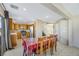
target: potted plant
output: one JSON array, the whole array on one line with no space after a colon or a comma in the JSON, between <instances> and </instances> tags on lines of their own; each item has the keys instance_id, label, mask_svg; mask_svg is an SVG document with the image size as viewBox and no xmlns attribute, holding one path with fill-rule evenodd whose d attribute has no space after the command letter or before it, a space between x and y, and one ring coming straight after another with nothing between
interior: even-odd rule
<instances>
[{"instance_id":1,"label":"potted plant","mask_svg":"<svg viewBox=\"0 0 79 59\"><path fill-rule=\"evenodd\" d=\"M46 35L42 30L42 36L46 36Z\"/></svg>"}]
</instances>

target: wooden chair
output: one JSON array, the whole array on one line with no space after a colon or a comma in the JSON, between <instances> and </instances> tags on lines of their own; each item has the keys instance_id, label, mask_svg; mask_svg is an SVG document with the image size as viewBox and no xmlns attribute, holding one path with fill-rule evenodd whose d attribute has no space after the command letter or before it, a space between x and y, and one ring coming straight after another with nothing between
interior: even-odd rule
<instances>
[{"instance_id":1,"label":"wooden chair","mask_svg":"<svg viewBox=\"0 0 79 59\"><path fill-rule=\"evenodd\" d=\"M41 42L38 42L37 45L37 55L41 54Z\"/></svg>"},{"instance_id":2,"label":"wooden chair","mask_svg":"<svg viewBox=\"0 0 79 59\"><path fill-rule=\"evenodd\" d=\"M43 41L42 45L43 43L42 48L43 54L47 55L46 54L46 51L47 43L45 35L43 38Z\"/></svg>"},{"instance_id":3,"label":"wooden chair","mask_svg":"<svg viewBox=\"0 0 79 59\"><path fill-rule=\"evenodd\" d=\"M57 42L58 40L57 35L52 35L49 37L51 37L54 43L54 46L56 52L57 50Z\"/></svg>"},{"instance_id":4,"label":"wooden chair","mask_svg":"<svg viewBox=\"0 0 79 59\"><path fill-rule=\"evenodd\" d=\"M51 56L53 53L54 43L51 37L50 42L50 50Z\"/></svg>"}]
</instances>

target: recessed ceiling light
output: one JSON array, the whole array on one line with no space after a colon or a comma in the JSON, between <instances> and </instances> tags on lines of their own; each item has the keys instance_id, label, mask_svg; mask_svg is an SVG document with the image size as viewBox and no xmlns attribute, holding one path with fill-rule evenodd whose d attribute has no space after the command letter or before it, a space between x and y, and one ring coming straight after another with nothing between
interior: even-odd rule
<instances>
[{"instance_id":1,"label":"recessed ceiling light","mask_svg":"<svg viewBox=\"0 0 79 59\"><path fill-rule=\"evenodd\" d=\"M48 16L44 17L46 18L50 17Z\"/></svg>"},{"instance_id":2,"label":"recessed ceiling light","mask_svg":"<svg viewBox=\"0 0 79 59\"><path fill-rule=\"evenodd\" d=\"M24 8L22 9L25 11L28 9Z\"/></svg>"}]
</instances>

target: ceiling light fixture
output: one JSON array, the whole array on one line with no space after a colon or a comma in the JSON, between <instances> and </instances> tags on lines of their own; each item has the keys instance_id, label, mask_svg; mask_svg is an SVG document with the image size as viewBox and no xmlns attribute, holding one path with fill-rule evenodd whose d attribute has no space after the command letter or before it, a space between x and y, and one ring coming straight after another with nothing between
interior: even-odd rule
<instances>
[{"instance_id":1,"label":"ceiling light fixture","mask_svg":"<svg viewBox=\"0 0 79 59\"><path fill-rule=\"evenodd\" d=\"M48 16L44 17L46 18L50 17Z\"/></svg>"},{"instance_id":2,"label":"ceiling light fixture","mask_svg":"<svg viewBox=\"0 0 79 59\"><path fill-rule=\"evenodd\" d=\"M24 8L22 9L25 11L28 9Z\"/></svg>"}]
</instances>

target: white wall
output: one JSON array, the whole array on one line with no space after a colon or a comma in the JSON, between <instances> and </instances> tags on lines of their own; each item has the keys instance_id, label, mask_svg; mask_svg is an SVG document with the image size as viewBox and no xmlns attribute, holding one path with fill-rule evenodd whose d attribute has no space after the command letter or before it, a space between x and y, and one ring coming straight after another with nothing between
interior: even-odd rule
<instances>
[{"instance_id":1,"label":"white wall","mask_svg":"<svg viewBox=\"0 0 79 59\"><path fill-rule=\"evenodd\" d=\"M44 31L48 37L50 34L53 34L53 24L48 24L44 25Z\"/></svg>"},{"instance_id":2,"label":"white wall","mask_svg":"<svg viewBox=\"0 0 79 59\"><path fill-rule=\"evenodd\" d=\"M63 20L65 19L61 20L55 24L55 31L56 29L55 34L58 34L58 38L60 42L67 45L68 43L68 25L67 20Z\"/></svg>"},{"instance_id":3,"label":"white wall","mask_svg":"<svg viewBox=\"0 0 79 59\"><path fill-rule=\"evenodd\" d=\"M71 21L72 19L72 26L73 24L72 29L72 36L73 46L78 47L79 49L79 16L74 16L76 17L72 17Z\"/></svg>"},{"instance_id":4,"label":"white wall","mask_svg":"<svg viewBox=\"0 0 79 59\"><path fill-rule=\"evenodd\" d=\"M36 20L35 23L35 35L37 39L38 37L42 36L42 30L46 35L47 36L51 34L53 34L53 24L47 24L47 23L40 20Z\"/></svg>"},{"instance_id":5,"label":"white wall","mask_svg":"<svg viewBox=\"0 0 79 59\"><path fill-rule=\"evenodd\" d=\"M69 41L69 46L73 46L79 48L79 25L78 27L79 23L79 16L74 16L70 19L69 20L69 27L68 25L69 31L68 30L69 33L69 37L68 35Z\"/></svg>"},{"instance_id":6,"label":"white wall","mask_svg":"<svg viewBox=\"0 0 79 59\"><path fill-rule=\"evenodd\" d=\"M62 20L58 22L55 24L54 25L55 30L54 28L55 31L55 34L58 34L59 38L59 41L65 44L67 44L67 40L68 40L69 46L73 46L79 48L79 16L74 16L70 19L68 19L68 24L66 20Z\"/></svg>"},{"instance_id":7,"label":"white wall","mask_svg":"<svg viewBox=\"0 0 79 59\"><path fill-rule=\"evenodd\" d=\"M58 40L60 40L60 28L59 30L60 26L59 28L59 23L55 23L57 24L54 24L54 28L53 31L54 29L54 34L57 34L58 36Z\"/></svg>"},{"instance_id":8,"label":"white wall","mask_svg":"<svg viewBox=\"0 0 79 59\"><path fill-rule=\"evenodd\" d=\"M67 28L68 30L67 21L68 20L63 20L61 21L60 22L60 39L61 37L60 41L64 44L67 44L68 36L67 37L68 33L67 30L68 32Z\"/></svg>"},{"instance_id":9,"label":"white wall","mask_svg":"<svg viewBox=\"0 0 79 59\"><path fill-rule=\"evenodd\" d=\"M73 35L72 26L73 26L72 19L69 19L68 22L69 26L68 27L68 34L69 42L69 46L73 46L73 40L72 33Z\"/></svg>"},{"instance_id":10,"label":"white wall","mask_svg":"<svg viewBox=\"0 0 79 59\"><path fill-rule=\"evenodd\" d=\"M41 36L42 36L42 31L46 32L45 29L44 25L45 25L47 24L39 20L36 20L35 23L35 37L37 38Z\"/></svg>"},{"instance_id":11,"label":"white wall","mask_svg":"<svg viewBox=\"0 0 79 59\"><path fill-rule=\"evenodd\" d=\"M0 3L0 15L4 16L4 11L3 11Z\"/></svg>"}]
</instances>

